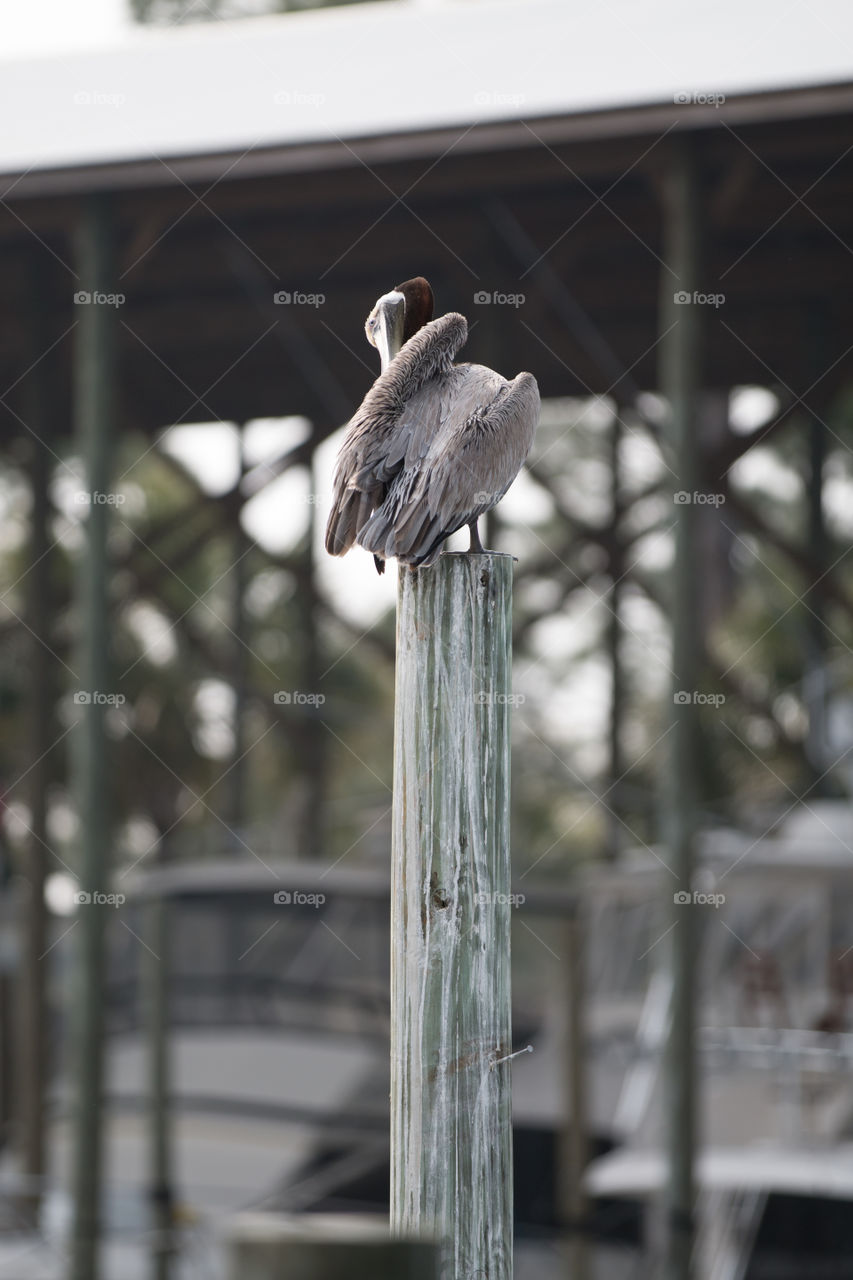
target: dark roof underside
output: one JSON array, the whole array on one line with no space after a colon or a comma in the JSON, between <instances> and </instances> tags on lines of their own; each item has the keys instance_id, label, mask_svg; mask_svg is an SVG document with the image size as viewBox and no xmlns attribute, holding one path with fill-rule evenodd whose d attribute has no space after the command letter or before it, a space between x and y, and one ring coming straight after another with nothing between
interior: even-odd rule
<instances>
[{"instance_id":1,"label":"dark roof underside","mask_svg":"<svg viewBox=\"0 0 853 1280\"><path fill-rule=\"evenodd\" d=\"M642 388L657 387L658 296L673 280L662 265L661 181L671 134L694 125L704 167L707 250L703 292L725 299L709 306L704 374L707 385L783 384L800 395L829 367L814 395L827 399L848 378L853 340L853 201L851 197L853 118L848 101L823 115L815 101L798 117L793 93L787 118L764 119L731 103L711 114L626 113L580 137L571 119L517 123L502 130L450 131L429 148L412 138L281 153L253 154L217 181L208 156L171 165L116 166L88 176L88 184L114 188L120 267L120 426L152 431L177 422L305 414L325 433L343 421L376 375L375 355L364 341L362 322L374 299L403 278L423 273L433 281L439 310L462 309L474 326L466 353L509 374L527 368L536 374L545 397L607 392L614 379L568 329L539 269L522 276L525 247L508 243L504 228L514 220ZM3 430L18 435L26 418L25 381L12 385L46 346L59 434L70 426L74 304L74 233L82 199L69 175L30 175L7 194L0 210L1 386L9 387ZM481 306L473 300L479 291L525 296L522 305ZM322 304L275 305L277 291L324 296Z\"/></svg>"}]
</instances>

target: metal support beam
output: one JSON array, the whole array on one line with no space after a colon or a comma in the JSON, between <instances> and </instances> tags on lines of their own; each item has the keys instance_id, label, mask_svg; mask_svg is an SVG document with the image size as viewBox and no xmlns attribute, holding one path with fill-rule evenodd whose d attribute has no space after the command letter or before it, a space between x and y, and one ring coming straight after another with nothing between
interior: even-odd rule
<instances>
[{"instance_id":1,"label":"metal support beam","mask_svg":"<svg viewBox=\"0 0 853 1280\"><path fill-rule=\"evenodd\" d=\"M150 1185L149 1189L153 1238L151 1253L151 1280L168 1280L172 1273L174 1196L170 1136L168 1039L169 1033L169 949L170 903L164 895L155 894L145 906L149 941L142 953L148 1045L150 1144ZM162 837L157 861L162 865L165 861Z\"/></svg>"},{"instance_id":2,"label":"metal support beam","mask_svg":"<svg viewBox=\"0 0 853 1280\"><path fill-rule=\"evenodd\" d=\"M828 766L833 763L827 748L827 715L830 692L826 657L828 633L825 618L825 606L821 593L810 588L804 595L805 616L804 623L805 636L804 689L809 725L806 745L808 759L812 772L812 794L816 797L832 795L834 790ZM828 566L828 541L823 509L823 475L827 450L827 432L820 418L812 417L808 424L809 472L807 479L808 525L808 548L819 567Z\"/></svg>"},{"instance_id":3,"label":"metal support beam","mask_svg":"<svg viewBox=\"0 0 853 1280\"><path fill-rule=\"evenodd\" d=\"M52 603L48 526L51 461L49 442L52 432L49 370L42 359L49 344L44 324L47 301L47 285L42 257L32 258L29 327L31 369L27 381L27 417L31 435L31 463L30 570L27 581L27 621L29 645L28 735L31 764L28 780L30 826L24 873L25 884L21 922L20 967L17 988L17 1026L14 1099L17 1125L16 1138L23 1188L20 1207L23 1217L33 1226L37 1225L45 1164L44 1100L46 1072L46 988L47 914L44 896L47 856L46 822L54 693L50 638Z\"/></svg>"},{"instance_id":4,"label":"metal support beam","mask_svg":"<svg viewBox=\"0 0 853 1280\"><path fill-rule=\"evenodd\" d=\"M326 836L328 784L328 744L331 736L323 721L324 705L308 703L302 706L304 720L299 739L300 768L298 777L299 797L296 826L296 853L299 858L314 859L323 856ZM322 697L322 681L329 664L323 655L323 635L319 624L320 602L315 555L317 508L314 498L317 490L315 463L313 458L308 469L310 500L307 504L306 527L302 544L295 552L301 562L300 585L294 601L300 653L299 664L303 690Z\"/></svg>"},{"instance_id":5,"label":"metal support beam","mask_svg":"<svg viewBox=\"0 0 853 1280\"><path fill-rule=\"evenodd\" d=\"M235 857L246 852L243 841L247 815L246 801L247 769L245 732L249 685L249 665L250 649L246 638L247 626L245 596L248 583L247 562L251 541L242 526L241 517L243 502L239 482L230 506L233 540L230 576L231 598L231 633L232 665L231 680L234 697L232 760L227 779L228 793L227 821L231 829L231 840ZM245 473L244 426L237 423L240 476L241 481Z\"/></svg>"},{"instance_id":6,"label":"metal support beam","mask_svg":"<svg viewBox=\"0 0 853 1280\"><path fill-rule=\"evenodd\" d=\"M620 527L624 510L624 496L622 490L621 445L623 432L622 421L617 411L610 427L611 512L610 526L609 569L611 583L608 602L609 612L606 641L611 677L611 692L608 729L609 760L607 785L610 790L606 813L607 825L607 856L617 858L623 845L625 828L621 820L623 808L620 780L624 772L622 745L625 688L621 650L622 630L621 615L624 568L624 554Z\"/></svg>"},{"instance_id":7,"label":"metal support beam","mask_svg":"<svg viewBox=\"0 0 853 1280\"><path fill-rule=\"evenodd\" d=\"M88 197L81 210L77 256L79 288L92 296L92 302L78 307L74 378L75 429L86 472L85 487L89 497L85 526L85 547L79 561L79 659L80 691L90 699L81 705L81 721L76 730L76 794L80 825L79 878L81 892L91 894L108 892L109 833L108 798L110 793L104 702L94 694L110 692L108 652L108 540L110 476L110 438L114 431L114 394L117 321L115 307L95 303L95 295L114 292L113 218L109 197L99 194ZM106 908L93 902L80 906L80 919L74 935L77 948L75 975L73 1093L76 1109L73 1120L74 1217L70 1265L70 1280L97 1280L101 1206L103 1034L103 996Z\"/></svg>"},{"instance_id":8,"label":"metal support beam","mask_svg":"<svg viewBox=\"0 0 853 1280\"><path fill-rule=\"evenodd\" d=\"M590 1259L586 1236L587 1197L584 1186L584 1175L588 1159L588 1097L586 1067L584 929L581 899L577 897L563 927L566 1022L565 1069L565 1124L559 1136L558 1177L559 1217L568 1230L567 1255L571 1280L588 1280Z\"/></svg>"},{"instance_id":9,"label":"metal support beam","mask_svg":"<svg viewBox=\"0 0 853 1280\"><path fill-rule=\"evenodd\" d=\"M700 507L689 500L675 502L675 558L672 600L672 687L670 747L664 793L667 860L675 875L665 883L671 924L669 939L672 976L672 1014L665 1061L668 1176L665 1199L666 1280L689 1280L694 1239L695 1091L695 971L696 925L690 908L675 896L692 891L697 793L697 706L693 696L699 681L699 637L697 633L696 520ZM669 268L662 271L661 322L661 383L669 403L672 452L677 490L692 495L699 490L699 462L696 444L696 406L699 383L700 322L704 309L691 300L700 289L700 178L694 138L690 134L673 137L664 190L664 258ZM686 294L691 302L676 302Z\"/></svg>"},{"instance_id":10,"label":"metal support beam","mask_svg":"<svg viewBox=\"0 0 853 1280\"><path fill-rule=\"evenodd\" d=\"M831 752L828 733L828 714L832 694L827 659L829 643L825 597L818 587L810 585L804 596L804 691L809 723L806 752L811 772L812 794L817 798L838 795L838 784L832 773L836 752ZM824 578L831 567L830 542L826 524L823 501L824 472L827 457L829 432L820 414L811 410L808 426L808 473L806 477L808 520L807 544L818 582ZM815 380L819 379L824 366L826 319L822 308L814 307L808 318L808 338Z\"/></svg>"}]
</instances>

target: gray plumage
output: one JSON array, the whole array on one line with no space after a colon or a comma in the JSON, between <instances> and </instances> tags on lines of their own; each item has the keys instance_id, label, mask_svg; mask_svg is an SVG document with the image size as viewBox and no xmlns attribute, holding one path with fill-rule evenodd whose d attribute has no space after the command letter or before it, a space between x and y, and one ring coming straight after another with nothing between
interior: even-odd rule
<instances>
[{"instance_id":1,"label":"gray plumage","mask_svg":"<svg viewBox=\"0 0 853 1280\"><path fill-rule=\"evenodd\" d=\"M476 550L476 520L503 497L528 455L538 421L540 402L536 380L526 372L509 381L484 366L452 363L467 337L467 322L461 314L449 313L422 326L401 348L371 388L349 425L336 464L333 503L326 533L326 548L333 555L344 555L354 542L373 553L378 563L391 556L412 567L434 563L447 536L465 525L472 526L472 547Z\"/></svg>"}]
</instances>

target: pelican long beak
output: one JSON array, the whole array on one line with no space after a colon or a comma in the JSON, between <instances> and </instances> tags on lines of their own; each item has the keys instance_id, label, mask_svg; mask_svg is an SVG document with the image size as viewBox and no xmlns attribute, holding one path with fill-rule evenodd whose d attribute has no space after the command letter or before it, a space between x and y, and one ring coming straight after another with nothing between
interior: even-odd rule
<instances>
[{"instance_id":1,"label":"pelican long beak","mask_svg":"<svg viewBox=\"0 0 853 1280\"><path fill-rule=\"evenodd\" d=\"M403 294L396 291L392 291L379 299L368 322L368 338L376 347L380 354L382 373L386 370L402 346L405 316L405 299Z\"/></svg>"}]
</instances>

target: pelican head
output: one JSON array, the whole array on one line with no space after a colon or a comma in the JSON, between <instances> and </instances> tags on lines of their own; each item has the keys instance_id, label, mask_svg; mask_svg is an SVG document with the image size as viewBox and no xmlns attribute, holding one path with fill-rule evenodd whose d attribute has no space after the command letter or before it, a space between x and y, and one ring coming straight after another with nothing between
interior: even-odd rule
<instances>
[{"instance_id":1,"label":"pelican head","mask_svg":"<svg viewBox=\"0 0 853 1280\"><path fill-rule=\"evenodd\" d=\"M434 302L432 290L428 282L422 277L416 277L399 285L378 299L365 324L365 330L368 341L380 352L381 372L385 371L404 343L425 324L432 319Z\"/></svg>"},{"instance_id":2,"label":"pelican head","mask_svg":"<svg viewBox=\"0 0 853 1280\"><path fill-rule=\"evenodd\" d=\"M405 297L401 291L395 289L378 298L365 324L366 339L380 352L381 368L383 373L402 345L405 320Z\"/></svg>"}]
</instances>

